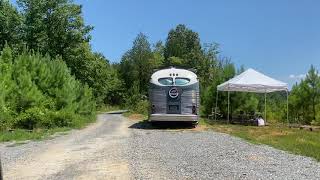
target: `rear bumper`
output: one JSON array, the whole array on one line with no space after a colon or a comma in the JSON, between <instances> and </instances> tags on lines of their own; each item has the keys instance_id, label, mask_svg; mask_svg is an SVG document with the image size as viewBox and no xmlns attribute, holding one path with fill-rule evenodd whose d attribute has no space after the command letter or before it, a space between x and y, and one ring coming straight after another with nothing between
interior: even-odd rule
<instances>
[{"instance_id":1,"label":"rear bumper","mask_svg":"<svg viewBox=\"0 0 320 180\"><path fill-rule=\"evenodd\" d=\"M192 115L194 114L190 115L176 114L150 114L149 119L149 121L184 121L197 122L198 120L198 115Z\"/></svg>"}]
</instances>

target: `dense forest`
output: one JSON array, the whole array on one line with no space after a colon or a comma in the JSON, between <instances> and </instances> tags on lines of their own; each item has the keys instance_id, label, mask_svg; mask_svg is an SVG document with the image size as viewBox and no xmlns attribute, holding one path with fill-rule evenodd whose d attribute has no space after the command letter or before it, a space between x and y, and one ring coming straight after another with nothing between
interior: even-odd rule
<instances>
[{"instance_id":1,"label":"dense forest","mask_svg":"<svg viewBox=\"0 0 320 180\"><path fill-rule=\"evenodd\" d=\"M115 105L124 107L136 112L146 114L148 110L148 82L153 70L172 66L196 70L200 80L201 100L201 115L205 117L211 114L215 104L216 90L217 85L244 71L245 67L233 64L231 59L220 54L220 46L216 43L203 43L200 39L198 33L181 24L170 30L164 42L159 41L152 45L145 34L139 33L133 41L132 48L124 53L119 63L110 63L101 53L92 51L90 43L91 38L90 33L94 27L86 24L82 16L82 7L70 0L17 0L17 8L6 0L0 0L0 111L0 126L2 130L14 128L35 129L33 128L76 127L95 119L96 108ZM289 97L290 123L320 124L320 77L315 67L311 66L306 78L293 86ZM236 112L241 110L264 112L264 95L251 93L238 93L231 93L231 112ZM270 93L268 97L268 104L267 109L269 122L284 122L286 118L286 93ZM227 107L226 93L221 93L218 102L219 111L225 116Z\"/></svg>"}]
</instances>

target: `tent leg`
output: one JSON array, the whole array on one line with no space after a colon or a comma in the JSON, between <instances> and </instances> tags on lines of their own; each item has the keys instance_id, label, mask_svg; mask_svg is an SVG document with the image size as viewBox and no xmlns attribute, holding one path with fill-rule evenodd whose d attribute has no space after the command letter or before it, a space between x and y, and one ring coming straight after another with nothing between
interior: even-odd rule
<instances>
[{"instance_id":1,"label":"tent leg","mask_svg":"<svg viewBox=\"0 0 320 180\"><path fill-rule=\"evenodd\" d=\"M267 120L267 111L266 106L267 108L266 97L266 91L264 95L265 95L265 123Z\"/></svg>"},{"instance_id":2,"label":"tent leg","mask_svg":"<svg viewBox=\"0 0 320 180\"><path fill-rule=\"evenodd\" d=\"M289 101L288 98L289 93L288 95L288 90L286 91L287 95L287 119L288 127L290 125L289 120L289 111L288 102Z\"/></svg>"},{"instance_id":3,"label":"tent leg","mask_svg":"<svg viewBox=\"0 0 320 180\"><path fill-rule=\"evenodd\" d=\"M215 110L215 122L217 119L216 120L217 113L217 109L218 97L218 93L219 91L217 89L216 97Z\"/></svg>"},{"instance_id":4,"label":"tent leg","mask_svg":"<svg viewBox=\"0 0 320 180\"><path fill-rule=\"evenodd\" d=\"M228 114L227 121L229 124L230 120L230 93L228 90Z\"/></svg>"}]
</instances>

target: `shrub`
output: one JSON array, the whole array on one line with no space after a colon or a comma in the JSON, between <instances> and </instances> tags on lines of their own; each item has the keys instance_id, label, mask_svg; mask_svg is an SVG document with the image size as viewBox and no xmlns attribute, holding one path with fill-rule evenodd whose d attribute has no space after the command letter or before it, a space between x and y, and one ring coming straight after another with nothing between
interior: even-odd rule
<instances>
[{"instance_id":1,"label":"shrub","mask_svg":"<svg viewBox=\"0 0 320 180\"><path fill-rule=\"evenodd\" d=\"M12 57L10 48L6 47L3 51L0 57L0 124L2 130L12 128L20 128L27 129L61 127L78 127L87 122L91 121L95 115L95 100L92 91L87 85L83 85L72 76L65 63L59 59L52 59L48 57L41 56L40 54L29 52L25 52L19 55L15 58Z\"/></svg>"},{"instance_id":2,"label":"shrub","mask_svg":"<svg viewBox=\"0 0 320 180\"><path fill-rule=\"evenodd\" d=\"M23 112L19 113L17 117L16 117L13 125L13 129L14 128L33 129L43 124L42 122L46 122L45 118L46 118L45 114L44 113L40 108L36 107L32 107Z\"/></svg>"},{"instance_id":3,"label":"shrub","mask_svg":"<svg viewBox=\"0 0 320 180\"><path fill-rule=\"evenodd\" d=\"M137 104L134 106L133 106L132 110L137 113L147 115L149 110L149 101L147 100L141 100L135 103Z\"/></svg>"},{"instance_id":4,"label":"shrub","mask_svg":"<svg viewBox=\"0 0 320 180\"><path fill-rule=\"evenodd\" d=\"M135 113L144 114L148 114L149 106L149 101L148 101L146 96L142 95L139 93L140 89L137 81L133 83L133 87L130 89L129 90L128 96L124 99L126 99L126 103L125 103L128 108Z\"/></svg>"}]
</instances>

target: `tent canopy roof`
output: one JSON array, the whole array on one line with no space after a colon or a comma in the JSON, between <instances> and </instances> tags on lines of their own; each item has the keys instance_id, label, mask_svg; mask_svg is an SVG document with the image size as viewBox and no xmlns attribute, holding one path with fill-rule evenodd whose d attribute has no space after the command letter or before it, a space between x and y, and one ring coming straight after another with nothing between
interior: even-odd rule
<instances>
[{"instance_id":1,"label":"tent canopy roof","mask_svg":"<svg viewBox=\"0 0 320 180\"><path fill-rule=\"evenodd\" d=\"M236 91L247 92L266 93L278 91L288 91L288 84L274 79L254 70L255 69L249 69L227 81L217 86L217 90L220 91Z\"/></svg>"}]
</instances>

